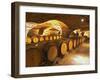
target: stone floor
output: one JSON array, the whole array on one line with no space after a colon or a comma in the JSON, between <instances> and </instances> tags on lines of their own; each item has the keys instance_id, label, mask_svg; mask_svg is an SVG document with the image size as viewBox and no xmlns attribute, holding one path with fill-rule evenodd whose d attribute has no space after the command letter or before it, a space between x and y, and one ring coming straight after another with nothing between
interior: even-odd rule
<instances>
[{"instance_id":1,"label":"stone floor","mask_svg":"<svg viewBox=\"0 0 100 80\"><path fill-rule=\"evenodd\" d=\"M61 58L57 58L54 63L54 65L78 65L89 64L89 43L87 42L82 43L79 47L78 47L70 52L67 52L69 53L63 56L65 57Z\"/></svg>"}]
</instances>

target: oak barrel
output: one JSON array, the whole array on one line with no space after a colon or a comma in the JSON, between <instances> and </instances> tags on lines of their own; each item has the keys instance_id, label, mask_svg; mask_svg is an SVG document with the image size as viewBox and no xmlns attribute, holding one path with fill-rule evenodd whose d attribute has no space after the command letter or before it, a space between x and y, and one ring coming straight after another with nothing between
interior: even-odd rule
<instances>
[{"instance_id":1,"label":"oak barrel","mask_svg":"<svg viewBox=\"0 0 100 80\"><path fill-rule=\"evenodd\" d=\"M59 43L60 45L58 49L59 49L60 56L62 56L66 54L68 54L68 48L67 41L62 41Z\"/></svg>"},{"instance_id":2,"label":"oak barrel","mask_svg":"<svg viewBox=\"0 0 100 80\"><path fill-rule=\"evenodd\" d=\"M68 49L71 50L73 49L73 40L71 38L68 42Z\"/></svg>"},{"instance_id":3,"label":"oak barrel","mask_svg":"<svg viewBox=\"0 0 100 80\"><path fill-rule=\"evenodd\" d=\"M58 54L57 48L56 44L52 43L48 44L47 48L48 46L47 53L47 57L49 61L53 62L56 58Z\"/></svg>"},{"instance_id":4,"label":"oak barrel","mask_svg":"<svg viewBox=\"0 0 100 80\"><path fill-rule=\"evenodd\" d=\"M73 46L75 49L77 45L77 40L75 38L73 42L74 43Z\"/></svg>"}]
</instances>

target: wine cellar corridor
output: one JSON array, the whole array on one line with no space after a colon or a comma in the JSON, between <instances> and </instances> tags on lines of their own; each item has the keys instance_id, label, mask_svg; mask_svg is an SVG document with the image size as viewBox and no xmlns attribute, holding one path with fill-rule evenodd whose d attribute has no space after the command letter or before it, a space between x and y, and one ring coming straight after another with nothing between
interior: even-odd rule
<instances>
[{"instance_id":1,"label":"wine cellar corridor","mask_svg":"<svg viewBox=\"0 0 100 80\"><path fill-rule=\"evenodd\" d=\"M25 32L26 40L26 67L44 66L53 66L70 65L84 65L89 64L90 56L89 52L90 48L90 39L89 22L89 16L87 15L80 15L62 14L58 14L40 13L30 13L26 12L26 22L25 26L26 30Z\"/></svg>"}]
</instances>

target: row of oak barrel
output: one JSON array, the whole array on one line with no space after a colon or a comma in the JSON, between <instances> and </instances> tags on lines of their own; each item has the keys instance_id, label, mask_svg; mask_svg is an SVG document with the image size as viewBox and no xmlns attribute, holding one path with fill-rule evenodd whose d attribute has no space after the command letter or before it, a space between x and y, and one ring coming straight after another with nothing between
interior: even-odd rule
<instances>
[{"instance_id":1,"label":"row of oak barrel","mask_svg":"<svg viewBox=\"0 0 100 80\"><path fill-rule=\"evenodd\" d=\"M85 38L83 37L79 37L81 38L76 38L62 39L59 38L59 40L51 41L46 42L48 41L44 41L44 44L43 42L34 44L29 44L25 47L28 47L27 49L26 50L26 67L31 67L44 65L48 65L48 63L53 63L57 57L61 57L61 58L65 55L69 53L71 51L76 48L85 41ZM33 46L31 47L28 46Z\"/></svg>"}]
</instances>

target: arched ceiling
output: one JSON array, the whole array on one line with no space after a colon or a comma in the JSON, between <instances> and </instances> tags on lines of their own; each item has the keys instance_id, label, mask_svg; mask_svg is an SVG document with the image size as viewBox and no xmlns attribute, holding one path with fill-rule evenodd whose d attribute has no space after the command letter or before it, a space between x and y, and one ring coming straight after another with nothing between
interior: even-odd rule
<instances>
[{"instance_id":1,"label":"arched ceiling","mask_svg":"<svg viewBox=\"0 0 100 80\"><path fill-rule=\"evenodd\" d=\"M61 21L67 25L68 25L69 29L72 30L78 29L78 28L82 30L82 31L89 30L89 16L87 15L76 15L62 14L56 14L42 13L26 13L26 22L33 22L40 23L50 20L56 20L54 19Z\"/></svg>"}]
</instances>

